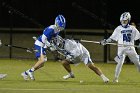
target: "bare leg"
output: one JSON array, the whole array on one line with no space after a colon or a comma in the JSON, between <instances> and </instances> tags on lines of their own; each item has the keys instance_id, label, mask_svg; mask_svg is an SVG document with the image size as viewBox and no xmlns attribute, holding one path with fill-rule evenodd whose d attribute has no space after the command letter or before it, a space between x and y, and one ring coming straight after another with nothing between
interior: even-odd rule
<instances>
[{"instance_id":1,"label":"bare leg","mask_svg":"<svg viewBox=\"0 0 140 93\"><path fill-rule=\"evenodd\" d=\"M71 70L70 64L67 60L63 60L62 63L63 66L69 74L64 76L63 75L63 79L74 78L75 77L72 71Z\"/></svg>"},{"instance_id":2,"label":"bare leg","mask_svg":"<svg viewBox=\"0 0 140 93\"><path fill-rule=\"evenodd\" d=\"M36 70L42 67L44 63L44 55L42 53L41 55L37 62L32 68L34 68L34 70Z\"/></svg>"},{"instance_id":3,"label":"bare leg","mask_svg":"<svg viewBox=\"0 0 140 93\"><path fill-rule=\"evenodd\" d=\"M98 75L100 76L102 73L102 71L97 67L93 64L91 64L91 63L86 65Z\"/></svg>"},{"instance_id":4,"label":"bare leg","mask_svg":"<svg viewBox=\"0 0 140 93\"><path fill-rule=\"evenodd\" d=\"M93 64L92 63L88 63L87 66L99 76L102 78L105 83L109 82L109 80L103 73L100 69Z\"/></svg>"},{"instance_id":5,"label":"bare leg","mask_svg":"<svg viewBox=\"0 0 140 93\"><path fill-rule=\"evenodd\" d=\"M35 80L34 75L34 71L44 66L44 55L41 55L36 64L30 69L29 69L26 71L20 74L23 76L24 80L28 80L28 74L31 80Z\"/></svg>"},{"instance_id":6,"label":"bare leg","mask_svg":"<svg viewBox=\"0 0 140 93\"><path fill-rule=\"evenodd\" d=\"M68 73L71 73L71 69L70 64L67 60L63 60L62 63L63 67L65 68Z\"/></svg>"}]
</instances>

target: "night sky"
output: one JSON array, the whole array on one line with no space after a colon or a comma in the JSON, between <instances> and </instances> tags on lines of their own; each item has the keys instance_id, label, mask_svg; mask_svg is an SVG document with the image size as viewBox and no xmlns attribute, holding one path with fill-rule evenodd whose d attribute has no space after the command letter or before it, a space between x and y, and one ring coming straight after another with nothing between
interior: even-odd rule
<instances>
[{"instance_id":1,"label":"night sky","mask_svg":"<svg viewBox=\"0 0 140 93\"><path fill-rule=\"evenodd\" d=\"M43 27L53 24L54 24L54 20L57 15L60 14L64 15L66 19L67 23L67 28L87 29L104 28L104 27L109 28L116 26L120 24L119 19L120 19L120 15L124 12L130 12L130 13L132 17L132 21L139 25L140 21L140 13L138 0L129 1L127 0L0 0L0 27L9 27L12 23L13 27L21 27L36 28L40 27L40 23ZM11 8L12 14L8 13Z\"/></svg>"}]
</instances>

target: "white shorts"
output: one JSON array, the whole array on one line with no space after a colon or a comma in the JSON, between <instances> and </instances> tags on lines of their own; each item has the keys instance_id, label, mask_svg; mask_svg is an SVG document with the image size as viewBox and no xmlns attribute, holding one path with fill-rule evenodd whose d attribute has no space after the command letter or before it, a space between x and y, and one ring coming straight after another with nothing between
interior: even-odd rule
<instances>
[{"instance_id":1,"label":"white shorts","mask_svg":"<svg viewBox=\"0 0 140 93\"><path fill-rule=\"evenodd\" d=\"M139 56L136 52L134 47L118 47L118 55L113 59L117 62L120 62L124 63L124 62L126 55L127 55L132 62L139 62Z\"/></svg>"}]
</instances>

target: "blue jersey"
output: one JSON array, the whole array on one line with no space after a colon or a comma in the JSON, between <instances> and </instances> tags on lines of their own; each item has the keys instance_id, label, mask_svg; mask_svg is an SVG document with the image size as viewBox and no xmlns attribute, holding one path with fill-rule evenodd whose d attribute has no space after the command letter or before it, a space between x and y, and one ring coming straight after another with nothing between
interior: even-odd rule
<instances>
[{"instance_id":1,"label":"blue jersey","mask_svg":"<svg viewBox=\"0 0 140 93\"><path fill-rule=\"evenodd\" d=\"M45 46L46 39L49 43L50 41L53 37L55 37L59 34L59 30L58 32L55 25L52 25L44 29L43 34L36 40L35 45L37 45L43 47Z\"/></svg>"},{"instance_id":2,"label":"blue jersey","mask_svg":"<svg viewBox=\"0 0 140 93\"><path fill-rule=\"evenodd\" d=\"M41 54L46 55L46 47L47 47L46 43L47 41L50 42L50 40L54 37L56 37L59 33L60 31L57 30L55 25L52 25L44 29L43 34L40 36L38 38L35 42L34 48L36 48L34 49L39 51L35 53L36 58L39 58Z\"/></svg>"}]
</instances>

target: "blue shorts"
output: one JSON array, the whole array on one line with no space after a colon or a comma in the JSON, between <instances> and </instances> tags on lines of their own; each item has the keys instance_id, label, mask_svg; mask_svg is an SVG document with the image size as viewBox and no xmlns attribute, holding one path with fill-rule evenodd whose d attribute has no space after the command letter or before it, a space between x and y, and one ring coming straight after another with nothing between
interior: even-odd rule
<instances>
[{"instance_id":1,"label":"blue shorts","mask_svg":"<svg viewBox=\"0 0 140 93\"><path fill-rule=\"evenodd\" d=\"M40 47L42 46L34 45L35 50L37 50L37 52L35 54L36 58L38 58L42 55L40 54L46 55L46 48Z\"/></svg>"}]
</instances>

